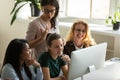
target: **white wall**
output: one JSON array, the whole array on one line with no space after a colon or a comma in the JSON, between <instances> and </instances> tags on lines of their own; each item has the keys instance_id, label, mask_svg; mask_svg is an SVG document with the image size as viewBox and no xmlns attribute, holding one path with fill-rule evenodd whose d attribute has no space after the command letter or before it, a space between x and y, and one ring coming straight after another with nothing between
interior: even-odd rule
<instances>
[{"instance_id":1,"label":"white wall","mask_svg":"<svg viewBox=\"0 0 120 80\"><path fill-rule=\"evenodd\" d=\"M10 13L14 5L14 0L0 0L0 11L1 9L0 14L0 66L3 61L4 56L6 48L8 44L12 39L17 38L24 38L25 36L25 35L27 28L29 20L27 23L27 21L25 22L24 20L20 21L21 20L16 21L12 26L10 26L10 22L11 18Z\"/></svg>"}]
</instances>

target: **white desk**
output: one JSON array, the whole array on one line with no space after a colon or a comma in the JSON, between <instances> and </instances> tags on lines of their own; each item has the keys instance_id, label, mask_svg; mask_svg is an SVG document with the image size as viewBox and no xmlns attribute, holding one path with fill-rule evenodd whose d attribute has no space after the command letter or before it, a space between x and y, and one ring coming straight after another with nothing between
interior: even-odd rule
<instances>
[{"instance_id":1,"label":"white desk","mask_svg":"<svg viewBox=\"0 0 120 80\"><path fill-rule=\"evenodd\" d=\"M102 68L93 72L87 74L83 76L83 80L120 80L120 63L119 62L115 62L117 63L114 63L110 65L106 66L108 67Z\"/></svg>"}]
</instances>

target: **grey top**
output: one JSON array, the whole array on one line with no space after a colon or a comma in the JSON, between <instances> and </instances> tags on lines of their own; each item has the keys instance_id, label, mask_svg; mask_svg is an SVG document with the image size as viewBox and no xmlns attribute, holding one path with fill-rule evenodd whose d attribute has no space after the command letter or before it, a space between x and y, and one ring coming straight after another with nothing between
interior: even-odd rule
<instances>
[{"instance_id":1,"label":"grey top","mask_svg":"<svg viewBox=\"0 0 120 80\"><path fill-rule=\"evenodd\" d=\"M1 75L1 80L9 79L10 80L19 80L19 79L14 69L11 64L5 64L5 65L2 70ZM34 66L29 66L30 70L32 74L32 80L43 80L43 77L42 72L40 68L37 68L37 73L35 74L33 67ZM24 68L21 68L21 72L23 79L24 80L29 80L29 78L28 78L26 73L25 72Z\"/></svg>"}]
</instances>

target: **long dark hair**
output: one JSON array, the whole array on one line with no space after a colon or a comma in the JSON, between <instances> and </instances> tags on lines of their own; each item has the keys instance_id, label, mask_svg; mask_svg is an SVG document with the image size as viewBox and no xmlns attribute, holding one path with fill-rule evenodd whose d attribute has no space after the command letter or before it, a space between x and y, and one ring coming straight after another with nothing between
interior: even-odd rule
<instances>
[{"instance_id":1,"label":"long dark hair","mask_svg":"<svg viewBox=\"0 0 120 80\"><path fill-rule=\"evenodd\" d=\"M56 29L55 25L56 23L55 24L56 20L57 15L58 17L59 9L59 4L57 0L41 0L41 6L43 6L50 5L55 6L56 10L54 17L50 20L52 21L50 21L53 28Z\"/></svg>"},{"instance_id":2,"label":"long dark hair","mask_svg":"<svg viewBox=\"0 0 120 80\"><path fill-rule=\"evenodd\" d=\"M22 39L13 39L9 44L6 50L6 51L3 64L2 67L6 64L8 63L11 64L14 69L20 80L23 80L23 78L21 74L20 67L20 57L24 48L26 43L28 44L28 42L26 40ZM29 69L25 64L25 62L23 66L26 72L27 76L31 79L32 79L31 75L32 75Z\"/></svg>"}]
</instances>

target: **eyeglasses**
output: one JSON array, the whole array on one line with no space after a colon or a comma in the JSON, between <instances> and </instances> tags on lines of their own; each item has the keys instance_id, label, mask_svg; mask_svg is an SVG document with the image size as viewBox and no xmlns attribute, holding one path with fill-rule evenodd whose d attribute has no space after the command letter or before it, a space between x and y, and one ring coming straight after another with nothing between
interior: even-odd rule
<instances>
[{"instance_id":1,"label":"eyeglasses","mask_svg":"<svg viewBox=\"0 0 120 80\"><path fill-rule=\"evenodd\" d=\"M55 9L47 10L49 9L44 9L44 13L46 14L53 13L51 14L55 13L56 10Z\"/></svg>"},{"instance_id":2,"label":"eyeglasses","mask_svg":"<svg viewBox=\"0 0 120 80\"><path fill-rule=\"evenodd\" d=\"M80 29L75 29L76 32L80 32L85 33L87 31Z\"/></svg>"}]
</instances>

